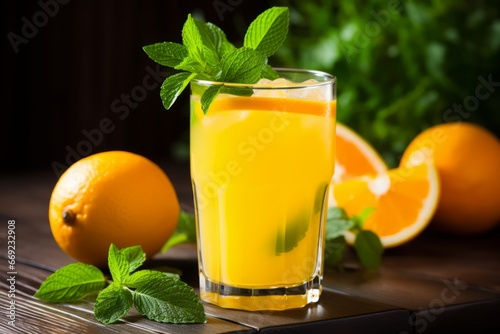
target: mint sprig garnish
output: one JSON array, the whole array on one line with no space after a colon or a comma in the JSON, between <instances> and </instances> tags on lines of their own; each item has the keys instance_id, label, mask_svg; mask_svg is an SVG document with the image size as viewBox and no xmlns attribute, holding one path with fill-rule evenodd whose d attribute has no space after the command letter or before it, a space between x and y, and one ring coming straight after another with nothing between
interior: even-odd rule
<instances>
[{"instance_id":1,"label":"mint sprig garnish","mask_svg":"<svg viewBox=\"0 0 500 334\"><path fill-rule=\"evenodd\" d=\"M370 208L365 208L359 216L348 217L347 213L341 208L332 207L328 209L328 214L326 231L325 260L327 264L334 266L338 266L342 261L346 244L344 236L345 231L350 231L355 234L354 248L358 258L362 265L367 268L376 269L380 266L383 253L383 246L378 236L372 231L363 229L364 223L374 209Z\"/></svg>"},{"instance_id":2,"label":"mint sprig garnish","mask_svg":"<svg viewBox=\"0 0 500 334\"><path fill-rule=\"evenodd\" d=\"M203 93L201 103L203 112L207 113L210 105L218 94L225 91L238 95L250 95L249 90L226 89L224 83L254 84L261 78L275 79L278 75L268 64L268 58L278 50L286 38L288 32L289 14L288 7L272 7L261 14L251 23L245 35L243 47L238 48L228 41L224 32L214 24L201 21L189 15L182 29L182 44L170 42L156 43L142 48L152 60L164 66L170 67L180 72L167 77L161 87L160 94L163 105L166 109L170 109L178 97L193 79L200 79L221 82L220 86L212 86Z\"/></svg>"},{"instance_id":3,"label":"mint sprig garnish","mask_svg":"<svg viewBox=\"0 0 500 334\"><path fill-rule=\"evenodd\" d=\"M49 276L41 285L34 297L50 302L76 302L92 295L97 295L94 307L94 314L97 320L104 324L114 323L127 314L133 306L143 315L149 319L160 322L179 323L204 323L206 319L203 306L198 296L190 286L180 280L178 276L174 274L151 270L143 270L135 271L145 262L146 256L140 245L119 250L115 245L111 244L108 255L108 265L112 280L107 280L101 270L94 266L81 263L70 264L61 268Z\"/></svg>"}]
</instances>

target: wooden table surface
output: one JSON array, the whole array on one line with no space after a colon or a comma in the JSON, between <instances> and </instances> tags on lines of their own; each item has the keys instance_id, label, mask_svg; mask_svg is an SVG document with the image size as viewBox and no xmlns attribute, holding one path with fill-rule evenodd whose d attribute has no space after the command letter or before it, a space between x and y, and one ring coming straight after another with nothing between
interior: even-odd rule
<instances>
[{"instance_id":1,"label":"wooden table surface","mask_svg":"<svg viewBox=\"0 0 500 334\"><path fill-rule=\"evenodd\" d=\"M486 235L470 238L461 238L441 235L428 230L411 242L400 247L386 251L380 271L372 271L361 269L349 251L343 270L326 268L323 295L317 304L300 309L269 312L252 312L224 309L204 303L207 319L207 324L182 325L154 323L132 312L116 324L104 326L94 319L92 303L56 304L43 302L33 297L43 280L55 270L74 261L60 250L52 237L47 216L49 197L58 177L51 171L0 175L0 218L1 296L0 333L254 333L399 333L500 333L500 228ZM149 262L149 266L166 265L182 270L182 279L197 288L197 272L196 253L193 245L181 245L164 254L159 254ZM163 167L174 183L183 208L189 210L192 206L188 166L164 164ZM7 237L9 220L15 220L16 262L14 270L9 269L7 261ZM10 322L9 315L15 316L15 327ZM16 283L8 280L12 275Z\"/></svg>"}]
</instances>

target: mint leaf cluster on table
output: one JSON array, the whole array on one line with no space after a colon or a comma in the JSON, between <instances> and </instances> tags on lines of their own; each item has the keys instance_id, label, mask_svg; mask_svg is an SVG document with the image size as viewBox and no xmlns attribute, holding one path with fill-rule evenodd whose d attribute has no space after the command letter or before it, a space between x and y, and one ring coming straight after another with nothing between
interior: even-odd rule
<instances>
[{"instance_id":1,"label":"mint leaf cluster on table","mask_svg":"<svg viewBox=\"0 0 500 334\"><path fill-rule=\"evenodd\" d=\"M239 95L252 95L247 91L232 90L224 86L224 83L254 84L262 78L275 79L279 76L267 62L269 57L279 49L287 36L289 23L289 11L287 7L272 7L261 14L250 24L245 35L243 46L238 48L228 41L224 32L214 24L201 21L189 15L182 29L182 44L171 42L158 43L142 47L151 59L160 64L181 71L166 78L161 87L160 95L164 107L168 110L174 103L177 98L194 78L198 79L219 82L221 84L212 86L203 93L201 100L202 109L205 114L211 103L220 92L228 92Z\"/></svg>"},{"instance_id":2,"label":"mint leaf cluster on table","mask_svg":"<svg viewBox=\"0 0 500 334\"><path fill-rule=\"evenodd\" d=\"M375 269L379 268L384 249L379 237L372 231L363 229L364 222L374 210L373 208L365 208L359 216L354 216L350 218L343 208L331 207L328 211L326 232L325 253L325 262L331 266L338 266L341 262L343 258L346 242L344 234L347 230L355 234L354 246L358 259L364 267L371 269Z\"/></svg>"},{"instance_id":3,"label":"mint leaf cluster on table","mask_svg":"<svg viewBox=\"0 0 500 334\"><path fill-rule=\"evenodd\" d=\"M81 263L73 263L61 268L49 276L41 285L35 296L42 300L60 303L81 301L88 297L97 295L94 307L94 314L97 320L104 324L114 323L124 316L135 306L137 311L151 320L159 322L178 323L204 323L206 320L204 308L198 296L190 286L180 280L179 275L151 270L143 270L135 271L146 261L146 255L140 246L129 247L120 250L113 244L109 248L108 263L112 281L108 281L99 268Z\"/></svg>"}]
</instances>

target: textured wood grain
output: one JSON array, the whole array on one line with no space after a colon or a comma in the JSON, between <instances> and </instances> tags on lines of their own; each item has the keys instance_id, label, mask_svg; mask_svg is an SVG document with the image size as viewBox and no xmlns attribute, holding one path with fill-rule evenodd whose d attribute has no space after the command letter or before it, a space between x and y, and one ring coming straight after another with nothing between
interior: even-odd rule
<instances>
[{"instance_id":1,"label":"textured wood grain","mask_svg":"<svg viewBox=\"0 0 500 334\"><path fill-rule=\"evenodd\" d=\"M379 302L410 310L419 310L428 307L433 304L438 300L443 302L446 305L450 305L466 303L499 298L498 294L483 290L469 285L465 282L455 278L429 279L417 277L382 268L379 272L367 273L362 271L350 272L329 272L325 279L325 285L332 289L346 293L352 296L363 296Z\"/></svg>"},{"instance_id":2,"label":"textured wood grain","mask_svg":"<svg viewBox=\"0 0 500 334\"><path fill-rule=\"evenodd\" d=\"M387 251L384 261L384 267L391 270L406 273L415 277L420 277L442 281L444 278L460 280L472 286L480 286L487 289L500 292L500 226L495 230L489 233L473 237L461 237L442 234L428 230L413 241L398 248Z\"/></svg>"},{"instance_id":3,"label":"textured wood grain","mask_svg":"<svg viewBox=\"0 0 500 334\"><path fill-rule=\"evenodd\" d=\"M96 321L93 312L93 300L71 304L65 303L61 304L49 303L39 300L33 297L41 283L50 273L43 270L24 265L19 263L17 267L15 300L16 312L16 327L12 327L5 321L0 322L0 333L99 333L176 333L180 334L197 333L224 333L229 332L252 333L253 329L217 318L208 317L206 324L188 324L190 325L157 323L147 319L132 309L129 314L115 324L105 326ZM2 308L7 308L12 298L8 298L7 292L6 274L2 272L0 284Z\"/></svg>"},{"instance_id":4,"label":"textured wood grain","mask_svg":"<svg viewBox=\"0 0 500 334\"><path fill-rule=\"evenodd\" d=\"M382 334L401 334L412 331L409 324L407 323L404 311L389 311L387 312L365 315L359 318L341 318L333 320L327 320L285 326L271 327L265 328L259 333L268 334L302 334L323 333L327 334L338 333L359 333Z\"/></svg>"}]
</instances>

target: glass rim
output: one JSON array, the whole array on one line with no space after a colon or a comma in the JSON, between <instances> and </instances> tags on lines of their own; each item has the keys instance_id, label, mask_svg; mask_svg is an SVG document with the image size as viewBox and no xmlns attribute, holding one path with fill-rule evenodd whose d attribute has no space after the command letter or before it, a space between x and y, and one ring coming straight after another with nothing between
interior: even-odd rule
<instances>
[{"instance_id":1,"label":"glass rim","mask_svg":"<svg viewBox=\"0 0 500 334\"><path fill-rule=\"evenodd\" d=\"M284 82L276 83L271 82L269 83L256 83L252 84L242 83L234 83L219 81L214 81L203 79L198 79L194 78L192 81L198 84L206 86L223 85L227 87L239 87L237 88L250 87L253 89L292 89L316 87L330 85L334 85L336 82L336 77L324 71L294 68L272 68L279 73L291 73L310 74L313 76L326 78L322 81L305 83Z\"/></svg>"}]
</instances>

